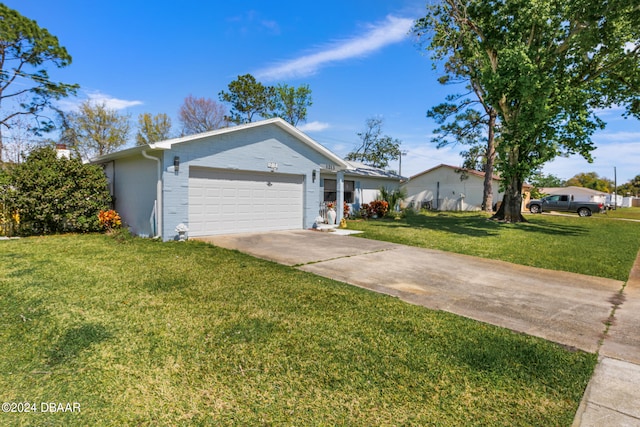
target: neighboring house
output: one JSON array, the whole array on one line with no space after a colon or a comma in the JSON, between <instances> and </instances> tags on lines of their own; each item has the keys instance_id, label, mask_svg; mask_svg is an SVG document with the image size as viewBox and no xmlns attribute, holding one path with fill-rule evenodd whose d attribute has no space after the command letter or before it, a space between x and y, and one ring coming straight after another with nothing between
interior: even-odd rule
<instances>
[{"instance_id":1,"label":"neighboring house","mask_svg":"<svg viewBox=\"0 0 640 427\"><path fill-rule=\"evenodd\" d=\"M630 206L628 203L625 205L625 201L623 196L595 190L588 188L573 186L566 187L555 187L541 188L539 192L550 195L559 194L566 194L573 195L575 201L585 201L603 203L609 206Z\"/></svg>"},{"instance_id":2,"label":"neighboring house","mask_svg":"<svg viewBox=\"0 0 640 427\"><path fill-rule=\"evenodd\" d=\"M410 177L401 187L408 193L405 201L408 205L417 208L424 208L448 211L475 211L481 209L484 187L484 173L448 165L442 164ZM494 175L492 182L494 203L502 200L503 194L499 192L500 178Z\"/></svg>"},{"instance_id":3,"label":"neighboring house","mask_svg":"<svg viewBox=\"0 0 640 427\"><path fill-rule=\"evenodd\" d=\"M326 197L321 178L335 177L338 221L342 216L342 202L347 194L351 173L349 164L282 119L276 118L163 141L127 149L100 157L92 162L102 165L108 178L116 209L132 232L137 235L161 237L165 241L177 238L176 226L186 224L190 237L245 232L311 228L319 213L319 209Z\"/></svg>"},{"instance_id":4,"label":"neighboring house","mask_svg":"<svg viewBox=\"0 0 640 427\"><path fill-rule=\"evenodd\" d=\"M484 172L476 171L448 165L442 164L410 177L401 187L408 193L404 201L407 205L418 209L423 208L447 211L474 211L481 210L484 190ZM495 174L492 178L493 200L494 205L502 201L504 193L500 191L501 179ZM524 194L523 207L529 198L530 186L526 183L523 187Z\"/></svg>"}]
</instances>

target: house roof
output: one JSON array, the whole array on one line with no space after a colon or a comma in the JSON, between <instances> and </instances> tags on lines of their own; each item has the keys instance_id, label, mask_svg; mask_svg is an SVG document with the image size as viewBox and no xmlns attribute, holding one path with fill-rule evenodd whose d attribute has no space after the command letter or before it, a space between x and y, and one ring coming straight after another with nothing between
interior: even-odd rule
<instances>
[{"instance_id":1,"label":"house roof","mask_svg":"<svg viewBox=\"0 0 640 427\"><path fill-rule=\"evenodd\" d=\"M567 187L552 187L540 188L540 192L546 194L569 194L579 192L577 193L587 194L591 195L604 196L608 195L608 193L588 188L575 186L569 186Z\"/></svg>"},{"instance_id":2,"label":"house roof","mask_svg":"<svg viewBox=\"0 0 640 427\"><path fill-rule=\"evenodd\" d=\"M455 172L464 172L468 174L473 175L484 178L485 174L484 172L449 165L445 164L441 164L431 168L410 177L409 180L417 178L421 176L429 173L437 169L443 168L447 168L452 170ZM498 175L494 174L492 179L497 180L502 180Z\"/></svg>"},{"instance_id":3,"label":"house roof","mask_svg":"<svg viewBox=\"0 0 640 427\"><path fill-rule=\"evenodd\" d=\"M464 172L470 175L473 175L484 179L485 173L483 172L465 168L453 166L445 164L441 164L414 175L409 178L409 182L410 181L419 177L427 174L435 170L442 168L446 168L451 170L457 173ZM493 174L491 179L498 181L502 180L499 175ZM523 188L529 189L533 187L527 183L523 183Z\"/></svg>"},{"instance_id":4,"label":"house roof","mask_svg":"<svg viewBox=\"0 0 640 427\"><path fill-rule=\"evenodd\" d=\"M339 170L343 170L349 167L346 162L329 150L281 118L270 119L219 129L206 132L157 142L146 145L133 147L99 157L91 160L91 163L100 163L129 156L140 153L144 150L170 150L174 145L222 135L234 133L253 128L265 126L275 126L288 133L317 152L323 155L336 164Z\"/></svg>"},{"instance_id":5,"label":"house roof","mask_svg":"<svg viewBox=\"0 0 640 427\"><path fill-rule=\"evenodd\" d=\"M348 166L344 174L354 175L377 178L388 178L400 180L404 178L394 172L388 171L368 165L360 162L350 161L345 160L345 162Z\"/></svg>"}]
</instances>

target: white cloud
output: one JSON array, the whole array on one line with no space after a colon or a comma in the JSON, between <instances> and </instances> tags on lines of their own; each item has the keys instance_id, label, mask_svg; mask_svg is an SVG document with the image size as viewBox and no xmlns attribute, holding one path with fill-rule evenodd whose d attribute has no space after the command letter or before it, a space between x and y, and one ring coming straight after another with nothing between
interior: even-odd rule
<instances>
[{"instance_id":1,"label":"white cloud","mask_svg":"<svg viewBox=\"0 0 640 427\"><path fill-rule=\"evenodd\" d=\"M104 103L108 108L116 110L120 110L139 105L143 105L143 102L137 100L131 101L115 98L105 94L98 92L90 93L89 92L88 97L91 102L98 103Z\"/></svg>"},{"instance_id":2,"label":"white cloud","mask_svg":"<svg viewBox=\"0 0 640 427\"><path fill-rule=\"evenodd\" d=\"M62 100L58 102L59 107L64 111L73 111L77 110L80 104L88 100L93 104L105 104L107 108L114 110L121 110L135 106L142 105L143 101L134 100L130 101L117 98L96 91L94 92L88 92L85 99Z\"/></svg>"},{"instance_id":3,"label":"white cloud","mask_svg":"<svg viewBox=\"0 0 640 427\"><path fill-rule=\"evenodd\" d=\"M638 42L627 42L624 46L624 51L627 53L629 53L636 49L640 45L640 41L636 41Z\"/></svg>"},{"instance_id":4,"label":"white cloud","mask_svg":"<svg viewBox=\"0 0 640 427\"><path fill-rule=\"evenodd\" d=\"M568 179L581 172L596 172L599 176L613 179L615 166L617 178L619 184L626 182L640 173L640 135L636 134L632 139L633 132L621 132L617 133L630 138L624 140L620 138L614 143L602 144L592 152L593 163L589 163L578 155L574 155L567 158L560 157L546 164L543 170L546 173L550 173L564 179Z\"/></svg>"},{"instance_id":5,"label":"white cloud","mask_svg":"<svg viewBox=\"0 0 640 427\"><path fill-rule=\"evenodd\" d=\"M330 126L328 123L316 121L306 123L297 127L300 131L305 132L317 132L325 130L329 128Z\"/></svg>"},{"instance_id":6,"label":"white cloud","mask_svg":"<svg viewBox=\"0 0 640 427\"><path fill-rule=\"evenodd\" d=\"M392 44L397 43L407 38L408 32L413 24L413 19L396 17L389 15L384 22L368 25L368 31L363 34L335 43L328 47L319 49L319 51L290 60L278 65L266 68L255 73L257 78L264 80L277 80L285 78L308 76L314 74L322 67L332 63L370 54Z\"/></svg>"}]
</instances>

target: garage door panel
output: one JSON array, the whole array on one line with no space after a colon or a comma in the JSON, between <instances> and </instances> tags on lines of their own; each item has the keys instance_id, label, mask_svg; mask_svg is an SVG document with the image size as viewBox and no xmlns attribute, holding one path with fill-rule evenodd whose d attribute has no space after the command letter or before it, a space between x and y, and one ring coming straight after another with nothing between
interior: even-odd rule
<instances>
[{"instance_id":1,"label":"garage door panel","mask_svg":"<svg viewBox=\"0 0 640 427\"><path fill-rule=\"evenodd\" d=\"M190 235L195 236L242 232L293 229L302 227L303 217L303 176L253 172L228 171L200 168L190 168L189 191L189 221Z\"/></svg>"}]
</instances>

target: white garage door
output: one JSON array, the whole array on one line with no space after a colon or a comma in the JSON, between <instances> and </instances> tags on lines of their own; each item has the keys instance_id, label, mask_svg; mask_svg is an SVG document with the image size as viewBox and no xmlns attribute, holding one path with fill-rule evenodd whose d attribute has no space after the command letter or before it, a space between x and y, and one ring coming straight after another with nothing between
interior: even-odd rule
<instances>
[{"instance_id":1,"label":"white garage door","mask_svg":"<svg viewBox=\"0 0 640 427\"><path fill-rule=\"evenodd\" d=\"M248 172L219 170L191 167L189 178L189 235L194 236L239 233L244 232L298 229L303 227L303 176L272 173Z\"/></svg>"}]
</instances>

